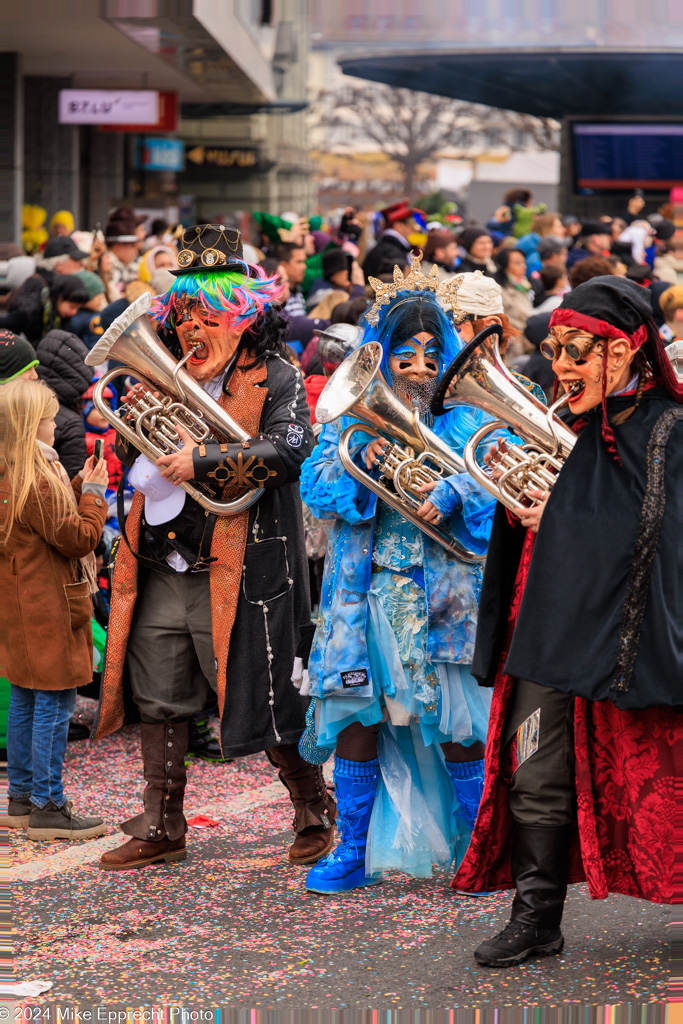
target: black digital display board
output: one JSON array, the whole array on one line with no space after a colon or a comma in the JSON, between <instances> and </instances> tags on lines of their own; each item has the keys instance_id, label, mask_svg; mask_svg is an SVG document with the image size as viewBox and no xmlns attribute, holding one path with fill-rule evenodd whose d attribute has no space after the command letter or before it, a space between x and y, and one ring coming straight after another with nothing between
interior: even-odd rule
<instances>
[{"instance_id":1,"label":"black digital display board","mask_svg":"<svg viewBox=\"0 0 683 1024\"><path fill-rule=\"evenodd\" d=\"M590 123L574 122L572 126L572 143L575 189L576 193L600 191L632 190L636 188L664 191L683 183L683 123Z\"/></svg>"}]
</instances>

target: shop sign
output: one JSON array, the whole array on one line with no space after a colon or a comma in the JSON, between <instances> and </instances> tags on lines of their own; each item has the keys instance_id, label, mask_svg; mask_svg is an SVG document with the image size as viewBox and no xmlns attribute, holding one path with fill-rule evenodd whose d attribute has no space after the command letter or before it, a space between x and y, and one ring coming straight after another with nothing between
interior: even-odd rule
<instances>
[{"instance_id":1,"label":"shop sign","mask_svg":"<svg viewBox=\"0 0 683 1024\"><path fill-rule=\"evenodd\" d=\"M156 124L159 116L159 93L155 91L65 89L59 91L59 123L64 124L119 125L134 126Z\"/></svg>"},{"instance_id":2,"label":"shop sign","mask_svg":"<svg viewBox=\"0 0 683 1024\"><path fill-rule=\"evenodd\" d=\"M169 138L144 136L140 139L136 151L136 168L144 170L159 171L182 171L184 166L184 145L181 140Z\"/></svg>"},{"instance_id":3,"label":"shop sign","mask_svg":"<svg viewBox=\"0 0 683 1024\"><path fill-rule=\"evenodd\" d=\"M256 168L259 158L259 152L257 148L201 146L190 145L186 146L185 153L188 171L194 167L206 169L232 169L247 170L251 168Z\"/></svg>"}]
</instances>

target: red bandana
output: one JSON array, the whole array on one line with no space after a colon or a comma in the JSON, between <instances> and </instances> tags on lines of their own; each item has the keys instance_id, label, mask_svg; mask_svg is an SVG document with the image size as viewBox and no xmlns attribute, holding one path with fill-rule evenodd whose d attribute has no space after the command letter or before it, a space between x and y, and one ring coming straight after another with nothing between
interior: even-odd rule
<instances>
[{"instance_id":1,"label":"red bandana","mask_svg":"<svg viewBox=\"0 0 683 1024\"><path fill-rule=\"evenodd\" d=\"M584 330L604 338L624 338L628 340L632 349L638 349L644 344L648 336L646 324L641 325L632 335L607 322L567 308L558 308L553 311L550 322L550 326L568 326Z\"/></svg>"}]
</instances>

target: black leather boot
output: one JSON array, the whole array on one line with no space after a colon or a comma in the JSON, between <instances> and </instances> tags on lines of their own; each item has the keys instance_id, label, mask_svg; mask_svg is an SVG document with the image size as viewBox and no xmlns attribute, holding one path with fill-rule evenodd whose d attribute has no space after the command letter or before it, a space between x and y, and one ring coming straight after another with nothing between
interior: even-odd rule
<instances>
[{"instance_id":1,"label":"black leather boot","mask_svg":"<svg viewBox=\"0 0 683 1024\"><path fill-rule=\"evenodd\" d=\"M562 951L564 940L560 927L567 887L569 847L572 828L568 826L550 827L534 827L514 823L512 861L512 876L516 891L511 913L511 919L502 931L484 942L475 950L474 957L479 964L499 967L516 966L531 956L556 955Z\"/></svg>"}]
</instances>

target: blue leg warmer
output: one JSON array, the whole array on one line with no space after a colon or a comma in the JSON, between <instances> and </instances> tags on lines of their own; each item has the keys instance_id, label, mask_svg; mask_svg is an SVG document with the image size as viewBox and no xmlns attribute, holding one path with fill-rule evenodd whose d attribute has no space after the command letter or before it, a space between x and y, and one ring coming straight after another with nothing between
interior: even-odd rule
<instances>
[{"instance_id":1,"label":"blue leg warmer","mask_svg":"<svg viewBox=\"0 0 683 1024\"><path fill-rule=\"evenodd\" d=\"M484 781L484 760L466 762L454 762L446 761L445 764L454 787L457 800L459 807L454 808L454 814L459 830L464 825L470 832L474 827L483 791Z\"/></svg>"}]
</instances>

